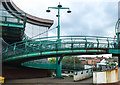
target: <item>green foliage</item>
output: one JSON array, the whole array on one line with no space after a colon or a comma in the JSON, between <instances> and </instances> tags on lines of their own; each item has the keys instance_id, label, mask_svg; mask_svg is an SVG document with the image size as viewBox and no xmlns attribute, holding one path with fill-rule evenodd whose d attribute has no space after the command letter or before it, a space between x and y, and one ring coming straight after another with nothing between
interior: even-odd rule
<instances>
[{"instance_id":1,"label":"green foliage","mask_svg":"<svg viewBox=\"0 0 120 85\"><path fill-rule=\"evenodd\" d=\"M73 58L75 57L65 57L62 61L62 68L65 69L78 70L84 69L83 68L83 64L82 66L81 59L80 61L78 57ZM74 59L75 59L76 60L74 60ZM75 61L75 64L74 62Z\"/></svg>"},{"instance_id":2,"label":"green foliage","mask_svg":"<svg viewBox=\"0 0 120 85\"><path fill-rule=\"evenodd\" d=\"M63 57L62 63L66 63L73 64L74 62L74 57L65 57L64 59ZM75 57L75 63L79 63L80 64L81 63L81 59L80 61L78 57Z\"/></svg>"},{"instance_id":3,"label":"green foliage","mask_svg":"<svg viewBox=\"0 0 120 85\"><path fill-rule=\"evenodd\" d=\"M117 62L118 61L114 59L113 62Z\"/></svg>"},{"instance_id":4,"label":"green foliage","mask_svg":"<svg viewBox=\"0 0 120 85\"><path fill-rule=\"evenodd\" d=\"M47 61L50 63L56 63L56 62L55 58L52 58Z\"/></svg>"},{"instance_id":5,"label":"green foliage","mask_svg":"<svg viewBox=\"0 0 120 85\"><path fill-rule=\"evenodd\" d=\"M70 76L68 77L73 77L73 73L68 75Z\"/></svg>"}]
</instances>

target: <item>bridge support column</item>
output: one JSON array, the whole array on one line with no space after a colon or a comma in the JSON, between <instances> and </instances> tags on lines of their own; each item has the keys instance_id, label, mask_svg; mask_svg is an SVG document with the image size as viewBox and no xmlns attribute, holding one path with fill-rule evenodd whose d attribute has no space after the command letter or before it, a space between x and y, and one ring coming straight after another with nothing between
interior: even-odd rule
<instances>
[{"instance_id":1,"label":"bridge support column","mask_svg":"<svg viewBox=\"0 0 120 85\"><path fill-rule=\"evenodd\" d=\"M61 61L63 57L60 57L59 61L57 56L56 58L56 74L55 78L63 78L61 74L62 70L62 61Z\"/></svg>"},{"instance_id":2,"label":"bridge support column","mask_svg":"<svg viewBox=\"0 0 120 85\"><path fill-rule=\"evenodd\" d=\"M118 56L118 67L120 67L120 56Z\"/></svg>"}]
</instances>

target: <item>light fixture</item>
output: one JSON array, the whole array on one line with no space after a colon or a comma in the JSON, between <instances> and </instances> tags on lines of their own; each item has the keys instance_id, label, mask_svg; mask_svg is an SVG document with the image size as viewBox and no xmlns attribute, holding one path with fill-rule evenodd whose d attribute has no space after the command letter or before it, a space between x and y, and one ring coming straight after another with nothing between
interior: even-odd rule
<instances>
[{"instance_id":1,"label":"light fixture","mask_svg":"<svg viewBox=\"0 0 120 85\"><path fill-rule=\"evenodd\" d=\"M63 6L59 4L58 7L62 8L61 7Z\"/></svg>"},{"instance_id":2,"label":"light fixture","mask_svg":"<svg viewBox=\"0 0 120 85\"><path fill-rule=\"evenodd\" d=\"M46 9L46 12L50 12L49 8L47 11Z\"/></svg>"},{"instance_id":3,"label":"light fixture","mask_svg":"<svg viewBox=\"0 0 120 85\"><path fill-rule=\"evenodd\" d=\"M70 9L69 11L68 9L67 13L71 13Z\"/></svg>"}]
</instances>

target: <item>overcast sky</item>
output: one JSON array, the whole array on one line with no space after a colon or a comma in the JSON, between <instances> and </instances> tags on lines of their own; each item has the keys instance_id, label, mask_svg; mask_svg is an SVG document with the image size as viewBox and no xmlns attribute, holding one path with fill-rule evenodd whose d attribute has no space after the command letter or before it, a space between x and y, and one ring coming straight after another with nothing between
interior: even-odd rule
<instances>
[{"instance_id":1,"label":"overcast sky","mask_svg":"<svg viewBox=\"0 0 120 85\"><path fill-rule=\"evenodd\" d=\"M115 33L114 28L115 28L115 24L118 18L118 0L105 0L107 1L101 0L13 0L16 5L21 9L30 14L41 18L50 19L54 20L54 25L50 28L57 26L57 17L56 19L57 10L53 10L53 8L50 13L46 13L46 9L49 7L53 7L57 6L59 2L61 3L63 7L68 7L70 8L72 12L71 14L67 14L67 10L61 10L61 35L84 35L101 36L108 36L113 37ZM49 36L55 36L57 31L55 30L49 32Z\"/></svg>"}]
</instances>

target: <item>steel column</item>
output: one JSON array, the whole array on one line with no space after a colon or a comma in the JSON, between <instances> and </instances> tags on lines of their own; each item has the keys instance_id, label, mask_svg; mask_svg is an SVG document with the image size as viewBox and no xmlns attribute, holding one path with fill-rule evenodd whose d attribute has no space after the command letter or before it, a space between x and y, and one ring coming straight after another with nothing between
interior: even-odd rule
<instances>
[{"instance_id":1,"label":"steel column","mask_svg":"<svg viewBox=\"0 0 120 85\"><path fill-rule=\"evenodd\" d=\"M56 74L55 78L63 78L61 74L62 68L62 64L61 60L58 64L58 57L56 57Z\"/></svg>"},{"instance_id":2,"label":"steel column","mask_svg":"<svg viewBox=\"0 0 120 85\"><path fill-rule=\"evenodd\" d=\"M61 68L62 64L61 66L61 60L58 64L58 57L56 57L56 78L62 77L61 76ZM57 28L58 28L57 32L58 36L56 37L58 37L58 41L59 43L60 35L60 10L58 6L58 24ZM59 48L59 47L58 46L58 48Z\"/></svg>"}]
</instances>

